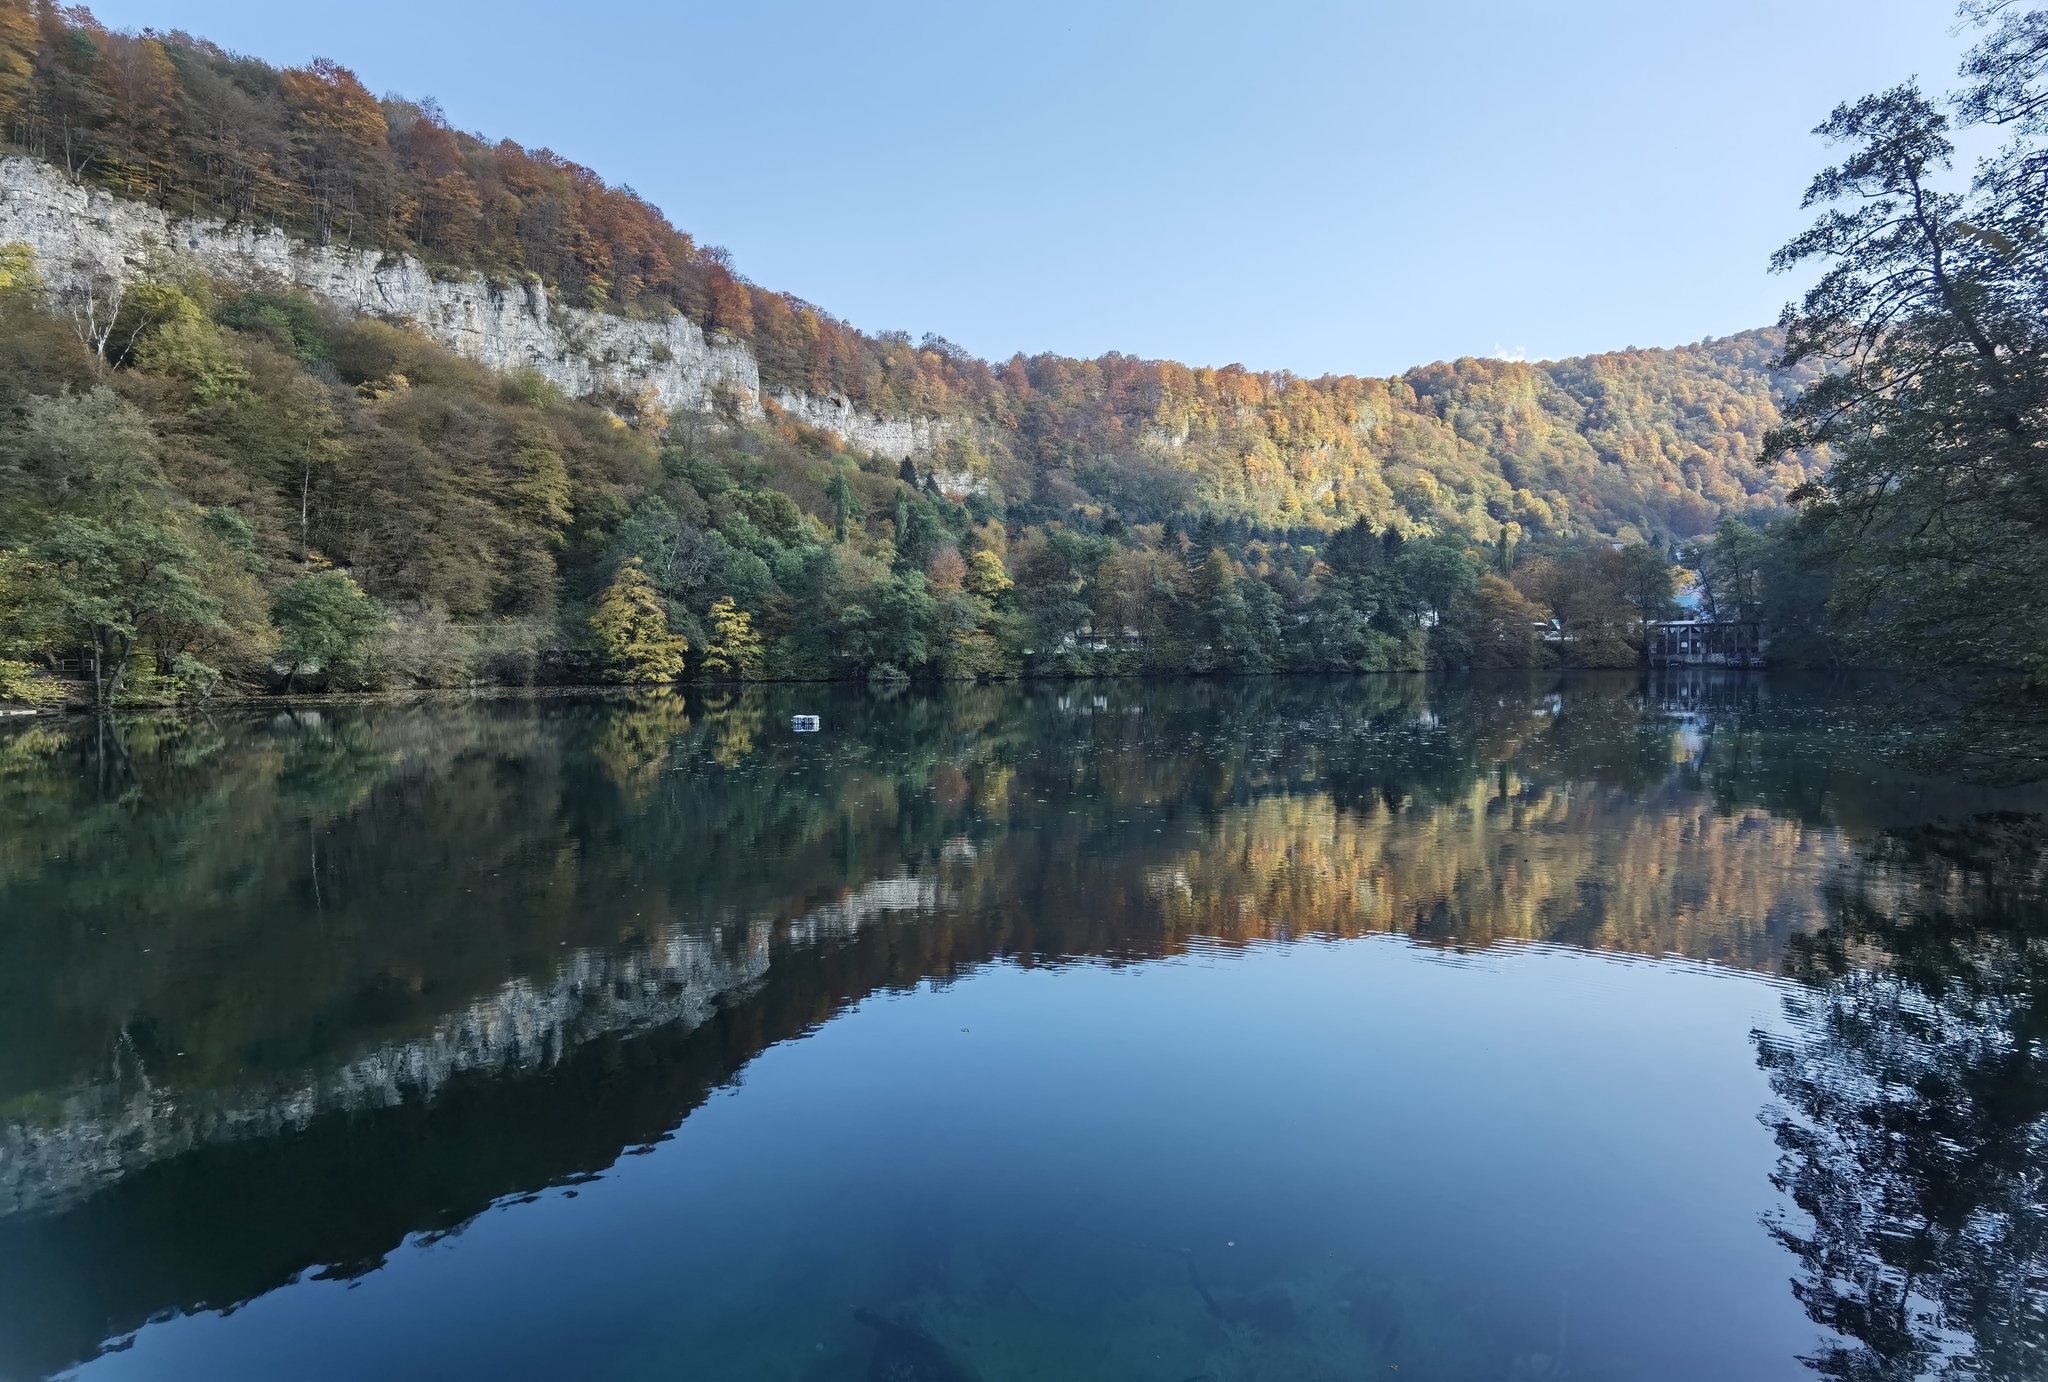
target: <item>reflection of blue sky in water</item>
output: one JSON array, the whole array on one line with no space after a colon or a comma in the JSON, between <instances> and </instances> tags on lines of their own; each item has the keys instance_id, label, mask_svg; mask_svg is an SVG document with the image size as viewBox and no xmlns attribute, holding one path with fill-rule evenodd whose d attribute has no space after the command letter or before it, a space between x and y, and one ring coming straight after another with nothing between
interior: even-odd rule
<instances>
[{"instance_id":1,"label":"reflection of blue sky in water","mask_svg":"<svg viewBox=\"0 0 2048 1382\"><path fill-rule=\"evenodd\" d=\"M991 1377L1586 1377L1791 1376L1818 1339L1785 1284L1798 1263L1758 1223L1780 1207L1751 1025L1781 1028L1774 981L1848 890L1890 916L1902 893L1861 858L1888 828L2038 801L1885 770L1859 736L1855 687L1782 678L1614 675L895 689L792 687L658 697L537 697L130 722L120 757L58 725L0 739L0 1198L0 1376L60 1369L139 1329L87 1376L860 1377L874 1343L855 1306L931 1330ZM795 712L823 712L824 734L791 734Z\"/></svg>"},{"instance_id":2,"label":"reflection of blue sky in water","mask_svg":"<svg viewBox=\"0 0 2048 1382\"><path fill-rule=\"evenodd\" d=\"M1774 1151L1755 1113L1769 1099L1748 1032L1778 1021L1779 986L1717 969L1518 947L1453 958L1384 939L1196 953L1140 966L984 971L942 989L870 1000L805 1041L774 1047L664 1142L597 1181L490 1212L455 1237L405 1248L360 1283L303 1281L228 1315L177 1319L83 1371L87 1378L448 1376L861 1377L871 1336L851 1320L853 1305L908 1313L973 1361L984 1377L1359 1377L1395 1364L1414 1377L1794 1378L1815 1334L1784 1287L1785 1258L1759 1229ZM1223 1320L1209 1312L1174 1248L1188 1248Z\"/></svg>"}]
</instances>

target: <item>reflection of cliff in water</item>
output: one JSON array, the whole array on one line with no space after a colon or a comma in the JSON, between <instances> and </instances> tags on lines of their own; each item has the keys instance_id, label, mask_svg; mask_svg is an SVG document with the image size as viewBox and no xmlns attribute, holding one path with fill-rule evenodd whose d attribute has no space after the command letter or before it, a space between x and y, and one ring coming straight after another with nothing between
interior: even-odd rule
<instances>
[{"instance_id":1,"label":"reflection of cliff in water","mask_svg":"<svg viewBox=\"0 0 2048 1382\"><path fill-rule=\"evenodd\" d=\"M1775 968L1789 939L1818 920L1822 882L1851 849L1836 826L1865 765L1755 703L1674 715L1629 677L963 688L896 696L780 689L731 698L535 699L128 725L115 767L92 738L38 729L0 743L0 907L23 922L0 936L0 1334L0 1370L60 1367L160 1310L235 1304L314 1266L365 1270L412 1232L445 1232L499 1198L594 1173L665 1133L765 1046L800 1034L862 996L1005 958L1026 964L1171 955L1192 945L1395 931L1445 945L1536 939ZM793 708L826 713L827 734L803 742L780 732ZM1853 808L1879 817L1922 809L1904 796Z\"/></svg>"},{"instance_id":2,"label":"reflection of cliff in water","mask_svg":"<svg viewBox=\"0 0 2048 1382\"><path fill-rule=\"evenodd\" d=\"M115 1056L117 1075L66 1096L55 1118L0 1126L0 1215L48 1210L92 1192L154 1161L210 1143L272 1136L303 1129L319 1116L393 1107L407 1100L431 1100L457 1076L516 1076L560 1063L571 1049L596 1039L631 1036L667 1026L686 1033L705 1022L716 1007L742 998L768 971L771 927L758 921L723 934L695 934L676 927L619 952L581 951L567 959L552 981L541 985L523 977L443 1018L421 1037L370 1046L339 1067L297 1083L182 1094L154 1087L145 1069ZM893 912L931 912L940 899L932 880L904 877L877 881L791 921L785 938L800 945L846 939L864 925Z\"/></svg>"},{"instance_id":3,"label":"reflection of cliff in water","mask_svg":"<svg viewBox=\"0 0 2048 1382\"><path fill-rule=\"evenodd\" d=\"M645 946L618 953L578 952L545 986L521 978L441 1019L422 1036L370 1046L335 1069L314 1074L305 1082L181 1093L156 1088L144 1067L115 1056L117 1075L65 1096L53 1119L16 1121L0 1129L0 1215L47 1210L93 1192L155 1161L210 1143L273 1136L304 1129L318 1116L392 1107L408 1099L430 1100L459 1076L512 1076L559 1063L570 1049L600 1037L626 1036L672 1025L685 1032L701 1025L719 999L740 993L767 970L766 928L750 928L729 944L672 930Z\"/></svg>"},{"instance_id":4,"label":"reflection of cliff in water","mask_svg":"<svg viewBox=\"0 0 2048 1382\"><path fill-rule=\"evenodd\" d=\"M475 1006L428 1039L374 1050L327 1080L263 1103L261 1091L245 1091L239 1119L165 1100L126 1128L128 1143L92 1142L102 1124L58 1125L31 1164L47 1169L46 1196L92 1189L60 1212L22 1213L0 1220L0 1375L40 1375L83 1358L162 1312L224 1308L285 1284L310 1268L345 1277L374 1269L410 1235L448 1233L496 1201L601 1173L621 1156L659 1141L766 1046L802 1035L862 993L914 984L931 969L914 918L890 915L921 891L891 884L810 918L826 942L767 951L760 928L747 928L730 948L669 936L634 954L577 956L545 991L510 984L502 1002ZM388 1080L409 1057L422 1078Z\"/></svg>"}]
</instances>

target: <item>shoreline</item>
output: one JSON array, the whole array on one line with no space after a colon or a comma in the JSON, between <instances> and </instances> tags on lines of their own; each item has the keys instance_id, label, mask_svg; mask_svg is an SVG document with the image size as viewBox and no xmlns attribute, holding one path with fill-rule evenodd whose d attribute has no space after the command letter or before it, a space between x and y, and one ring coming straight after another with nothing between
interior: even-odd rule
<instances>
[{"instance_id":1,"label":"shoreline","mask_svg":"<svg viewBox=\"0 0 2048 1382\"><path fill-rule=\"evenodd\" d=\"M1767 668L1724 666L1653 667L1639 664L1631 667L1467 667L1360 671L1288 670L1265 672L1109 672L1063 675L1025 675L995 678L833 678L811 679L762 678L739 681L685 681L643 684L600 682L529 685L502 684L341 692L252 693L210 696L203 701L155 705L116 705L110 710L123 714L190 713L222 708L400 704L451 699L533 698L708 691L730 692L757 687L786 687L928 689L957 686L1136 681L1181 682L1295 679L1332 681L1377 677L1516 676L1600 673L1634 676L1707 673L1747 678L1772 674L1868 676L1899 672L1898 668ZM57 706L31 707L0 705L0 721L91 717L97 712L89 700L73 700Z\"/></svg>"}]
</instances>

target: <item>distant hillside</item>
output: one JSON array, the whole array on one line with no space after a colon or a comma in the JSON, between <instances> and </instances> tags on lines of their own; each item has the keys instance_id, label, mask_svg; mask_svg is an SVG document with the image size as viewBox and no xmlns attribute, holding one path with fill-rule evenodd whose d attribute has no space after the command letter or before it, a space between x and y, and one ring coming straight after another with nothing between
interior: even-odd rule
<instances>
[{"instance_id":1,"label":"distant hillside","mask_svg":"<svg viewBox=\"0 0 2048 1382\"><path fill-rule=\"evenodd\" d=\"M454 130L434 105L372 97L347 69L326 61L283 71L182 33L130 35L105 30L86 11L0 0L0 115L14 147L90 183L173 216L215 218L231 226L277 226L314 245L415 258L431 280L475 278L481 291L537 286L541 314L579 309L648 324L679 316L699 329L707 352L739 344L756 366L738 391L741 411L833 431L868 449L925 451L949 485L982 489L1029 521L1081 512L1136 522L1205 515L1260 530L1331 529L1356 521L1491 541L1512 521L1533 538L1603 534L1663 541L1707 530L1718 513L1773 509L1799 474L1762 474L1750 462L1796 380L1771 372L1772 334L1756 332L1673 350L1634 350L1537 365L1465 359L1386 380L1197 368L1112 354L1092 361L1042 355L985 363L934 337L862 333L810 303L747 282L723 251L702 247L635 194L553 154ZM597 400L638 421L630 396ZM423 320L446 346L476 354Z\"/></svg>"},{"instance_id":2,"label":"distant hillside","mask_svg":"<svg viewBox=\"0 0 2048 1382\"><path fill-rule=\"evenodd\" d=\"M1363 518L1377 526L1421 526L1491 542L1508 521L1534 536L1605 534L1656 541L1709 530L1718 513L1773 509L1802 473L1765 474L1754 465L1760 441L1799 382L1769 369L1776 333L1759 331L1673 350L1635 350L1540 364L1471 359L1419 368L1395 379L1253 373L1234 366L1213 371L1112 355L1086 362L1047 356L1014 359L998 367L948 362L968 383L957 406L982 423L974 432L1004 490L1053 511L1077 504L1102 504L1142 521L1182 510L1210 513L1264 527L1329 527Z\"/></svg>"},{"instance_id":3,"label":"distant hillside","mask_svg":"<svg viewBox=\"0 0 2048 1382\"><path fill-rule=\"evenodd\" d=\"M1200 367L1119 355L980 360L936 337L862 333L802 300L755 286L635 195L553 155L454 131L432 106L374 97L335 63L279 70L181 34L114 34L79 9L0 0L0 365L0 702L90 696L104 704L171 704L216 693L515 682L901 678L1636 665L1648 622L1671 609L1674 547L1731 516L1774 517L1810 461L1765 470L1754 460L1802 378L1773 370L1774 333L1535 364L1466 358L1383 379Z\"/></svg>"}]
</instances>

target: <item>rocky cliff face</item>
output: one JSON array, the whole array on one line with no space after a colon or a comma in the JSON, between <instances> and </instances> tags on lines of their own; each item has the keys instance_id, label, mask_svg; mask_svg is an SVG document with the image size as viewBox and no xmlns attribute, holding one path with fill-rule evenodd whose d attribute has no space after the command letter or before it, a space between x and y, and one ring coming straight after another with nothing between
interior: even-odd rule
<instances>
[{"instance_id":1,"label":"rocky cliff face","mask_svg":"<svg viewBox=\"0 0 2048 1382\"><path fill-rule=\"evenodd\" d=\"M75 182L48 164L14 156L0 161L0 242L24 242L34 250L44 280L61 293L99 275L128 282L170 261L195 262L213 276L254 286L297 286L354 312L403 319L449 349L496 369L532 368L574 397L607 390L629 397L651 396L664 410L707 410L724 394L748 414L762 411L759 366L746 345L709 335L678 313L659 321L632 320L553 303L539 284L500 285L474 275L438 276L416 258L298 242L276 228L177 217ZM783 393L775 402L807 424L837 433L851 446L893 457L923 453L943 438L943 424L934 419L882 418L861 412L848 401Z\"/></svg>"},{"instance_id":2,"label":"rocky cliff face","mask_svg":"<svg viewBox=\"0 0 2048 1382\"><path fill-rule=\"evenodd\" d=\"M860 412L844 397L832 396L824 398L783 392L775 396L776 405L807 425L837 434L851 447L892 458L929 453L945 440L949 430L943 421L930 418L880 418Z\"/></svg>"}]
</instances>

